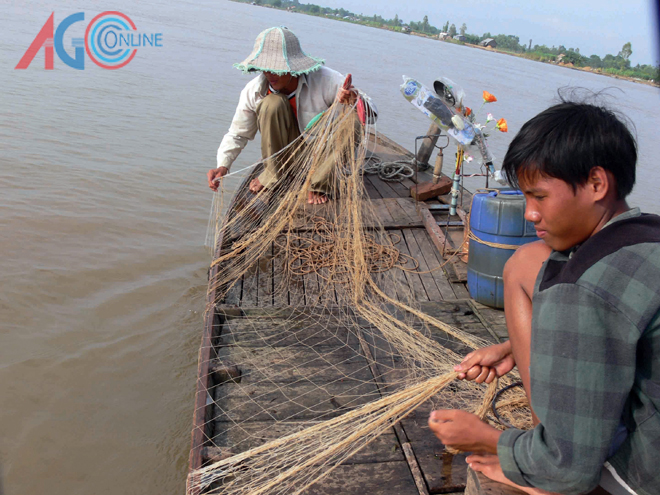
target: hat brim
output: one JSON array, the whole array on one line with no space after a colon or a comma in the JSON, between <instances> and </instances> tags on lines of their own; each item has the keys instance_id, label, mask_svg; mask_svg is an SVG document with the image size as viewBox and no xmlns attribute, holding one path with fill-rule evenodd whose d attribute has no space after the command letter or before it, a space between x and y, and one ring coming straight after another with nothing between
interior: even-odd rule
<instances>
[{"instance_id":1,"label":"hat brim","mask_svg":"<svg viewBox=\"0 0 660 495\"><path fill-rule=\"evenodd\" d=\"M307 69L297 71L285 70L279 70L271 68L258 66L250 64L237 63L232 66L245 73L262 72L270 72L278 75L291 74L294 76L298 76L303 74L307 74L319 70L324 65L325 61L322 59L313 59L317 62Z\"/></svg>"}]
</instances>

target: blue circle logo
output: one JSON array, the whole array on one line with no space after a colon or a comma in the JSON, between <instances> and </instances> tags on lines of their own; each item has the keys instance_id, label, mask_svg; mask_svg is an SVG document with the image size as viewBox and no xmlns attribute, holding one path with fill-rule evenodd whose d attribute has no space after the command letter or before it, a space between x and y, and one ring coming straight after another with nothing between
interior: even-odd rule
<instances>
[{"instance_id":1,"label":"blue circle logo","mask_svg":"<svg viewBox=\"0 0 660 495\"><path fill-rule=\"evenodd\" d=\"M409 96L413 95L418 88L419 88L419 84L415 81L410 81L406 86L404 90L404 95Z\"/></svg>"},{"instance_id":2,"label":"blue circle logo","mask_svg":"<svg viewBox=\"0 0 660 495\"><path fill-rule=\"evenodd\" d=\"M108 69L116 69L124 66L132 60L137 50L128 46L129 34L138 30L132 20L126 15L116 11L106 11L95 17L90 23L86 31L85 40L87 53L94 62L101 67Z\"/></svg>"}]
</instances>

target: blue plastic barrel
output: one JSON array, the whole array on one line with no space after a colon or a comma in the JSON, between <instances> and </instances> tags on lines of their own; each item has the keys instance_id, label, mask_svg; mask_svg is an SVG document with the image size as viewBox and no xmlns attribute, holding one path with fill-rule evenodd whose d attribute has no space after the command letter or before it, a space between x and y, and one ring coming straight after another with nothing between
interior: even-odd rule
<instances>
[{"instance_id":1,"label":"blue plastic barrel","mask_svg":"<svg viewBox=\"0 0 660 495\"><path fill-rule=\"evenodd\" d=\"M519 191L511 189L503 189L482 194L475 194L470 213L470 229L477 238L486 242L517 246L538 240L533 224L524 220L525 202L523 194ZM504 308L503 285L503 269L506 262L516 250L489 246L470 238L469 245L468 268L468 289L472 298L480 303L497 308Z\"/></svg>"}]
</instances>

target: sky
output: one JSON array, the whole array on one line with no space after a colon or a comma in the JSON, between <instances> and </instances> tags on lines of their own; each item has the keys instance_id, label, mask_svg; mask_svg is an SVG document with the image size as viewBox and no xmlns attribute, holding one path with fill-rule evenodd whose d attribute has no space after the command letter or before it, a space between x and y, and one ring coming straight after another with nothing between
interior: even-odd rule
<instances>
[{"instance_id":1,"label":"sky","mask_svg":"<svg viewBox=\"0 0 660 495\"><path fill-rule=\"evenodd\" d=\"M657 18L655 8L657 0L627 0L614 2L610 0L467 0L463 1L413 0L302 0L301 3L315 3L324 7L338 8L342 7L357 14L370 15L377 14L387 19L397 16L405 22L421 21L426 14L431 24L441 29L447 20L458 28L465 22L468 33L481 35L488 31L492 34L511 34L519 36L521 43L544 44L551 47L563 45L567 48L579 48L582 55L596 54L602 57L609 53L617 55L626 41L632 43L631 64L656 64L660 61Z\"/></svg>"}]
</instances>

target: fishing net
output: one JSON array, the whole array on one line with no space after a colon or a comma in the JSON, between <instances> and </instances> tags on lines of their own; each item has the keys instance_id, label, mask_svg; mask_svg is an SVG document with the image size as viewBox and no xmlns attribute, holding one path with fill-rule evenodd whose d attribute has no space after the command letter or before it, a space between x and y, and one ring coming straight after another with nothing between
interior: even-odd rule
<instances>
[{"instance_id":1,"label":"fishing net","mask_svg":"<svg viewBox=\"0 0 660 495\"><path fill-rule=\"evenodd\" d=\"M335 103L313 127L274 159L281 167L278 184L255 195L245 188L238 191L225 218L218 202L211 217L209 238L216 249L211 271L208 311L214 315L212 337L202 355L209 355L208 376L200 377L208 384L201 402L205 449L204 465L189 474L188 493L257 494L300 494L372 443L422 404L473 411L488 421L495 387L457 380L453 368L468 351L490 344L488 340L444 322L453 310L432 311L419 304L406 278L421 271L416 260L396 248L401 239L384 228L364 186L363 167L374 126L357 124L354 107ZM335 164L328 178L330 202L322 206L308 204L308 190L329 157ZM522 389L513 387L506 392L509 402L523 394ZM513 373L499 381L502 388L519 379Z\"/></svg>"}]
</instances>

